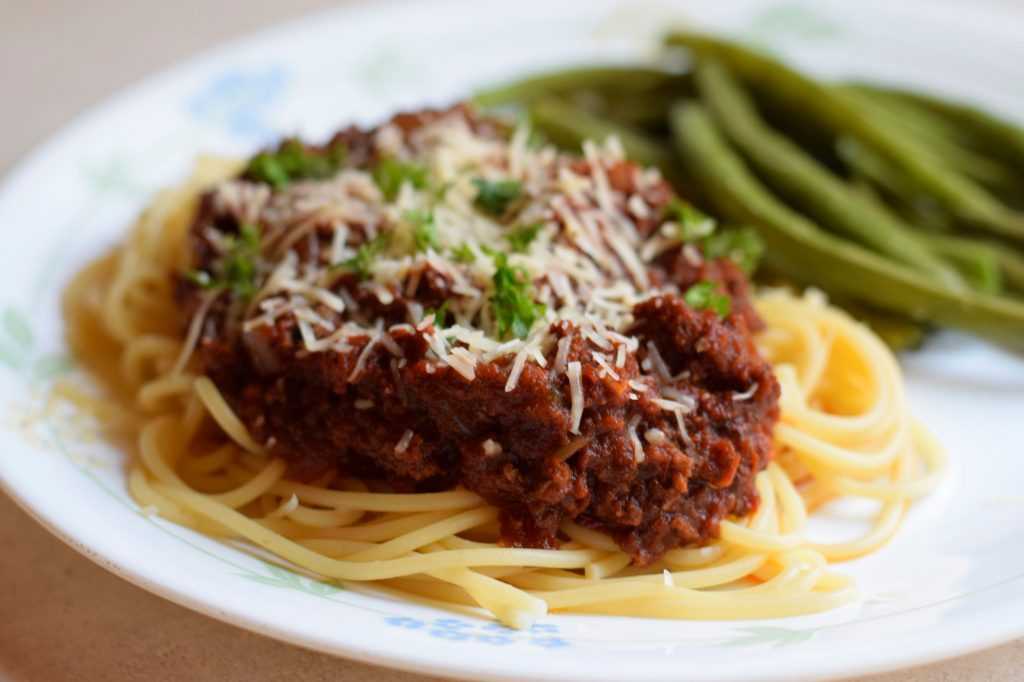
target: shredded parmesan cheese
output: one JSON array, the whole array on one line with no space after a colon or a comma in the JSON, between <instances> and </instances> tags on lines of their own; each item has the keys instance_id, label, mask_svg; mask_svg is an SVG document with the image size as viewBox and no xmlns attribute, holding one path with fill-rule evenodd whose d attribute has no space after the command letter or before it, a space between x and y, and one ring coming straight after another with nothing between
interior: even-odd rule
<instances>
[{"instance_id":1,"label":"shredded parmesan cheese","mask_svg":"<svg viewBox=\"0 0 1024 682\"><path fill-rule=\"evenodd\" d=\"M356 364L349 376L347 381L352 382L356 380L362 372L365 367L367 360L375 345L379 342L383 335L382 326L382 322L379 322L357 359Z\"/></svg>"},{"instance_id":2,"label":"shredded parmesan cheese","mask_svg":"<svg viewBox=\"0 0 1024 682\"><path fill-rule=\"evenodd\" d=\"M645 455L643 447L637 433L637 427L641 419L641 415L634 415L627 425L627 433L633 448L635 462L640 463L645 460Z\"/></svg>"},{"instance_id":3,"label":"shredded parmesan cheese","mask_svg":"<svg viewBox=\"0 0 1024 682\"><path fill-rule=\"evenodd\" d=\"M296 494L292 492L292 495L281 503L277 508L267 515L267 518L286 518L299 507L299 500Z\"/></svg>"},{"instance_id":4,"label":"shredded parmesan cheese","mask_svg":"<svg viewBox=\"0 0 1024 682\"><path fill-rule=\"evenodd\" d=\"M402 454L407 450L414 436L414 432L412 430L406 429L400 439L396 444L394 450L395 454Z\"/></svg>"},{"instance_id":5,"label":"shredded parmesan cheese","mask_svg":"<svg viewBox=\"0 0 1024 682\"><path fill-rule=\"evenodd\" d=\"M582 367L580 361L574 361L568 363L566 372L569 380L571 401L570 420L571 422L570 431L575 434L579 434L584 407L584 396L582 382Z\"/></svg>"},{"instance_id":6,"label":"shredded parmesan cheese","mask_svg":"<svg viewBox=\"0 0 1024 682\"><path fill-rule=\"evenodd\" d=\"M734 401L746 401L750 399L755 395L759 388L759 384L755 382L743 392L740 393L734 392L731 399Z\"/></svg>"},{"instance_id":7,"label":"shredded parmesan cheese","mask_svg":"<svg viewBox=\"0 0 1024 682\"><path fill-rule=\"evenodd\" d=\"M566 335L559 339L557 346L557 353L553 367L553 371L558 374L562 373L565 369L572 342L572 335Z\"/></svg>"},{"instance_id":8,"label":"shredded parmesan cheese","mask_svg":"<svg viewBox=\"0 0 1024 682\"><path fill-rule=\"evenodd\" d=\"M629 412L649 411L646 401L674 415L681 439L689 445L684 416L696 409L696 400L678 387L688 372L673 373L655 343L631 334L637 304L663 294L680 294L672 283L653 285L647 271L652 260L679 245L678 226L667 222L654 231L638 229L660 211L652 190L663 181L658 170L628 167L630 191L619 190L624 152L617 139L583 145L586 164L551 147L534 147L524 126L507 139L472 125L456 110L407 132L392 123L378 128L373 138L374 154L419 165L431 176L428 189L405 179L385 197L370 171L348 167L328 178L300 180L274 190L262 184L239 180L224 181L213 192L215 209L260 227L260 253L270 261L258 263L259 285L242 320L243 333L270 326L272 333L297 331L302 353L347 353L348 382L357 382L371 362L386 362L397 383L402 368L421 359L405 357L403 349L427 347L421 365L427 374L452 372L469 383L489 374L488 362L507 369L503 391L514 392L536 367L549 368L549 378L568 376L571 434L580 434L586 403L583 381L584 362L605 387L634 401ZM538 313L517 317L514 329L526 338L510 338L507 312L500 309L502 266L510 269L523 288L520 308L536 305ZM510 213L499 217L479 207L479 180L515 182L518 196ZM665 444L669 434L655 427L638 434L641 417L633 415L626 426L636 462L645 460L644 443ZM209 293L193 317L176 370L181 372L199 339L205 317L217 294ZM214 250L227 255L236 237L211 228L204 235ZM554 453L557 458L566 459L590 441L581 435ZM523 243L512 248L511 229L537 225ZM681 253L691 264L701 264L700 251L687 243ZM409 447L415 434L407 429L394 448L399 455ZM751 400L759 386L731 394L734 401ZM488 455L501 452L501 445L488 438L481 446ZM429 216L427 236L416 232L422 225L409 215ZM356 399L355 410L373 410L373 400Z\"/></svg>"}]
</instances>

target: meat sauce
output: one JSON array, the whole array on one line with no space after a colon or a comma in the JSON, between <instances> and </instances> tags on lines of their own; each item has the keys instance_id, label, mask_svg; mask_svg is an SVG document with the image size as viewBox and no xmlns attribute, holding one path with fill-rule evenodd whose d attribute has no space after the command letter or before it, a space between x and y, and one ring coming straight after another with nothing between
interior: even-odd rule
<instances>
[{"instance_id":1,"label":"meat sauce","mask_svg":"<svg viewBox=\"0 0 1024 682\"><path fill-rule=\"evenodd\" d=\"M346 304L341 307L322 295L309 303L312 328L321 338L356 318L368 331L346 334L344 343L311 352L298 315L290 310L256 323L256 301L228 288L216 293L206 311L196 352L203 370L212 378L257 441L288 462L291 475L310 481L329 471L380 482L397 491L438 491L463 486L500 508L501 542L513 546L555 548L565 539L558 529L569 520L610 534L637 565L650 564L671 548L702 543L716 537L721 519L750 513L758 503L754 479L771 458L773 428L778 416L779 387L768 364L758 355L751 334L760 328L744 274L728 259L705 261L695 246L675 244L645 261L649 291L641 291L611 350L607 338L585 333L578 318L540 321L545 340L537 349L545 362L526 361L509 391L516 356L512 353L476 360L472 379L437 357L429 335L455 317L431 321L418 313L460 298L458 276L429 258L412 264L398 281L375 286L344 268L322 287ZM197 270L213 270L224 256L223 235L238 237L244 222L259 226L260 286L283 257L280 247L296 229L307 231L287 249L296 263L328 265L339 220L322 211L283 230L273 225L273 196L280 193L252 176L235 179L231 197L260 195L255 209L214 189L203 197L191 231L192 260ZM372 170L390 148L444 117L457 117L475 136L506 139L510 131L461 107L401 115L375 130L345 129L326 146L304 148L316 155L340 143L347 149L346 168ZM674 195L668 184L626 160L612 159L603 168L609 187L642 241L656 235ZM712 282L732 299L727 316L688 306L683 293L696 282ZM185 321L198 313L209 290L183 278L177 284ZM348 247L371 243L370 224L347 218ZM575 429L573 389L565 367L579 362L583 410ZM593 159L569 158L561 163L580 177L596 176ZM559 241L570 230L561 214L543 213ZM549 311L563 301L549 291ZM537 292L544 273L530 272ZM383 202L367 187L364 200Z\"/></svg>"}]
</instances>

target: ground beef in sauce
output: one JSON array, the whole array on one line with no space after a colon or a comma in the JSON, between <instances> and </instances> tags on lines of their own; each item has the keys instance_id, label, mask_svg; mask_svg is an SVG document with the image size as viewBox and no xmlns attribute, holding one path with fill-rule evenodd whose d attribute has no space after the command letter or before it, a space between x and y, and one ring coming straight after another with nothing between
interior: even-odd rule
<instances>
[{"instance_id":1,"label":"ground beef in sauce","mask_svg":"<svg viewBox=\"0 0 1024 682\"><path fill-rule=\"evenodd\" d=\"M252 304L230 290L217 294L205 317L196 355L257 440L288 462L292 475L309 481L327 471L382 481L397 491L436 491L464 485L501 509L501 541L513 546L558 547L560 526L566 519L609 533L638 565L649 564L671 548L702 543L716 536L721 519L750 512L758 505L753 479L771 458L771 433L778 416L779 388L770 368L755 350L751 332L761 328L743 273L728 260L705 261L692 247L673 247L646 265L652 282L672 286L637 303L622 335L637 340L619 365L614 351L602 365L594 356L607 351L569 318L550 323L544 366L527 361L513 390L506 391L514 355L477 362L472 381L431 355L429 342L408 311L435 308L459 295L455 276L427 262L416 265L383 295L346 271L333 278L327 288L347 302L343 313L319 300L309 304L321 335L347 322L353 309L368 328L377 323L389 333L387 343L367 333L350 337L344 350L308 351L296 315L284 314L258 325L242 324L253 316ZM280 248L291 237L270 225L268 187L242 177L238 188L262 208L249 214L211 191L204 196L192 227L192 260L197 269L209 268L223 253L219 235L237 235L244 218L262 227L262 258L281 260ZM331 141L345 144L349 167L372 169L391 145L445 116L460 116L478 136L508 136L505 127L459 108L397 115L387 131L347 128ZM644 210L624 209L641 240L656 232L673 191L663 180L646 177L631 162L610 161L605 174L615 196L639 196ZM298 263L328 263L336 222L315 213L300 227L307 232L288 246ZM689 308L681 293L698 281L713 281L732 297L731 313L722 320L714 311ZM585 407L577 434L572 432L572 394L564 366L579 361ZM177 285L186 324L208 292L183 279ZM370 242L370 227L348 220L351 242ZM657 400L686 400L694 407L680 418ZM592 171L592 161L577 158L570 167L583 178ZM569 230L561 217L549 218L560 232Z\"/></svg>"}]
</instances>

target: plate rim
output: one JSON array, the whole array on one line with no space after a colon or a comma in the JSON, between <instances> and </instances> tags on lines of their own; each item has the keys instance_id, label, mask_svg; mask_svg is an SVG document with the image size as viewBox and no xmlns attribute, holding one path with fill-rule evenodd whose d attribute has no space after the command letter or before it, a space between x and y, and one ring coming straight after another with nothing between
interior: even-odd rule
<instances>
[{"instance_id":1,"label":"plate rim","mask_svg":"<svg viewBox=\"0 0 1024 682\"><path fill-rule=\"evenodd\" d=\"M18 490L0 463L0 488L19 508L58 539L99 566L147 592L230 625L314 651L404 671L465 679L520 680L523 675L507 670L435 660L412 648L386 651L350 640L342 642L314 638L259 620L239 609L225 611L172 585L156 581L130 564L118 561L70 531L56 511L33 501L30 495ZM409 5L424 4L419 0L378 0L319 10L241 34L150 73L119 88L80 111L13 160L0 179L0 198L6 198L26 175L31 175L33 168L116 107L139 96L141 91L158 89L194 69L274 36L296 32L323 19L358 18ZM1013 627L964 630L955 645L939 651L934 647L908 646L902 654L851 665L846 661L807 671L805 679L835 679L874 674L943 661L991 648L1024 636L1024 618ZM1002 5L961 5L952 0L943 0L939 3L994 29L1001 21L1020 20L1021 12ZM608 674L567 677L564 670L530 670L530 679L545 680L590 679L615 680L618 676ZM643 680L679 679L677 671L649 669ZM791 671L757 678L767 681L793 679ZM905 5L923 9L936 6L927 0L908 0ZM880 0L870 0L874 10L886 4ZM700 0L677 3L686 7L699 4ZM455 5L457 0L445 0L444 5ZM500 4L489 0L485 4Z\"/></svg>"}]
</instances>

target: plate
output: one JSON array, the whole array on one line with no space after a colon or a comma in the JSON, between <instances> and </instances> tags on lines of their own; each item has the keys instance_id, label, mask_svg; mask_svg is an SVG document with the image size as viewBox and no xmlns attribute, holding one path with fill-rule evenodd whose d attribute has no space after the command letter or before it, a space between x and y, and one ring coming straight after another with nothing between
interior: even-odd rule
<instances>
[{"instance_id":1,"label":"plate","mask_svg":"<svg viewBox=\"0 0 1024 682\"><path fill-rule=\"evenodd\" d=\"M900 535L881 552L845 566L864 592L858 603L824 615L768 621L692 622L565 616L547 617L525 632L363 591L335 589L142 513L125 493L122 455L98 439L83 416L48 404L47 388L55 378L74 371L63 347L58 296L71 272L121 239L133 217L157 188L183 178L197 153L248 154L280 133L297 132L317 138L350 121L372 122L399 108L451 102L473 88L541 67L592 60L611 61L648 55L667 26L684 22L736 35L794 60L822 75L857 75L972 97L1009 116L1024 114L1024 46L1019 37L1020 15L942 2L841 1L621 2L617 0L442 2L387 3L322 14L271 29L151 78L92 110L29 157L0 188L0 220L11 240L0 255L0 387L6 398L0 430L0 484L35 518L88 557L146 589L224 621L310 648L414 671L477 679L762 681L828 679L897 668L964 653L1024 634L1024 475L1019 448L1024 439L1024 360L963 336L945 333L903 360L913 407L951 451L952 471L940 490L914 508ZM817 519L823 532L844 532L845 517Z\"/></svg>"}]
</instances>

